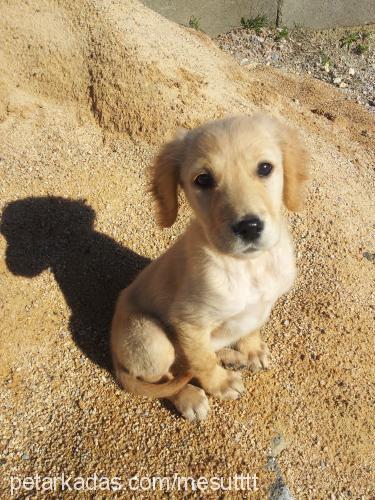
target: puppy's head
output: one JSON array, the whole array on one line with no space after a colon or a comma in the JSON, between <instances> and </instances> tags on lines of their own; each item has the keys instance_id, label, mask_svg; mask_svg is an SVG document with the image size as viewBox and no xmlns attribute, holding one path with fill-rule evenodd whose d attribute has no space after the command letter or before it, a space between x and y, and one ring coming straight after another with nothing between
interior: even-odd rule
<instances>
[{"instance_id":1,"label":"puppy's head","mask_svg":"<svg viewBox=\"0 0 375 500\"><path fill-rule=\"evenodd\" d=\"M280 235L280 211L283 200L288 210L297 211L302 207L302 184L308 177L306 152L296 133L269 116L257 114L252 117L237 116L208 123L189 132L181 130L174 140L164 145L154 164L152 184L152 191L158 204L160 225L170 227L177 217L178 205L178 186L182 187L190 204L210 243L220 252L240 256L251 256L276 244Z\"/></svg>"}]
</instances>

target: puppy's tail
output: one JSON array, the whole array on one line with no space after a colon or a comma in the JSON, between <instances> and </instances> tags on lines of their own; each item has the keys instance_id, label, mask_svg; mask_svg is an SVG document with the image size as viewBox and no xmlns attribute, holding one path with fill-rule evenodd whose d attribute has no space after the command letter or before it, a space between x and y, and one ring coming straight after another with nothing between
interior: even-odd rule
<instances>
[{"instance_id":1,"label":"puppy's tail","mask_svg":"<svg viewBox=\"0 0 375 500\"><path fill-rule=\"evenodd\" d=\"M169 381L162 383L151 383L143 381L131 375L120 366L117 371L117 377L122 387L130 393L145 396L152 398L165 398L173 396L178 392L192 379L193 375L190 371Z\"/></svg>"}]
</instances>

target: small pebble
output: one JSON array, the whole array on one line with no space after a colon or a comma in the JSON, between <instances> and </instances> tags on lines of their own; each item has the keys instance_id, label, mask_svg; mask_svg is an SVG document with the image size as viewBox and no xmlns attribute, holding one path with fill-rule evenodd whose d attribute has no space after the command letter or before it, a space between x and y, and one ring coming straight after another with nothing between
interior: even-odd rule
<instances>
[{"instance_id":1,"label":"small pebble","mask_svg":"<svg viewBox=\"0 0 375 500\"><path fill-rule=\"evenodd\" d=\"M375 263L375 253L365 252L363 252L363 256L368 260L371 262Z\"/></svg>"},{"instance_id":2,"label":"small pebble","mask_svg":"<svg viewBox=\"0 0 375 500\"><path fill-rule=\"evenodd\" d=\"M272 457L276 457L281 454L281 452L285 450L287 447L287 443L284 437L280 434L273 438L273 439L271 443Z\"/></svg>"}]
</instances>

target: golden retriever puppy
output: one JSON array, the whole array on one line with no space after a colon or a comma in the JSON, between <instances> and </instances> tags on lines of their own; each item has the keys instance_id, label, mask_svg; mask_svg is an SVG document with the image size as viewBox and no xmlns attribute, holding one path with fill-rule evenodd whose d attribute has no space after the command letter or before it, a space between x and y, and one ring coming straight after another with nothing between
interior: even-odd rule
<instances>
[{"instance_id":1,"label":"golden retriever puppy","mask_svg":"<svg viewBox=\"0 0 375 500\"><path fill-rule=\"evenodd\" d=\"M120 293L113 320L111 338L111 348L115 373L122 386L130 392L153 397L168 398L182 415L190 420L207 418L209 409L206 393L224 399L236 399L245 390L240 374L224 367L247 366L255 370L268 367L268 351L258 331L266 321L276 300L292 286L295 276L295 262L291 239L281 213L282 202L291 210L298 210L302 205L301 188L307 177L308 158L303 146L295 133L272 117L257 114L252 117L236 116L208 123L191 131L180 131L172 141L164 145L153 166L152 191L158 205L160 225L168 227L174 223L178 210L178 188L182 188L195 215L186 231L172 247L142 271L133 283Z\"/></svg>"}]
</instances>

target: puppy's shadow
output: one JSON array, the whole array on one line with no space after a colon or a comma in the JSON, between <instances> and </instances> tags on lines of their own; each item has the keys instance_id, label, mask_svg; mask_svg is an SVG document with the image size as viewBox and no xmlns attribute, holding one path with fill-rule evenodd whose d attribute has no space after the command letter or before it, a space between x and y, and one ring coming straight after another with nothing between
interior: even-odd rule
<instances>
[{"instance_id":1,"label":"puppy's shadow","mask_svg":"<svg viewBox=\"0 0 375 500\"><path fill-rule=\"evenodd\" d=\"M122 246L106 235L94 230L95 211L83 201L54 197L39 197L20 200L9 203L2 212L1 231L7 242L6 259L7 268L14 274L33 278L48 268L53 274L71 311L71 315L69 327L74 340L79 347L93 362L110 370L109 341L110 325L116 299L121 289L129 285L141 269L148 264L149 260Z\"/></svg>"}]
</instances>

